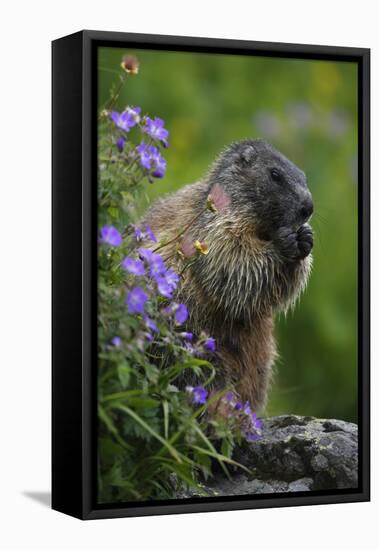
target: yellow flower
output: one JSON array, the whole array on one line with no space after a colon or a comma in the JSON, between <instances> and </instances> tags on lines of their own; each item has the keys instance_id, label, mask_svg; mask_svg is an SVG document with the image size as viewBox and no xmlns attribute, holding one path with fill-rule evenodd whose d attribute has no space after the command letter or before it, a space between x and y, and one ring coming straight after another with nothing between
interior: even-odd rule
<instances>
[{"instance_id":1,"label":"yellow flower","mask_svg":"<svg viewBox=\"0 0 379 550\"><path fill-rule=\"evenodd\" d=\"M217 212L217 208L216 207L213 199L211 195L208 195L207 200L207 209L213 212Z\"/></svg>"},{"instance_id":2,"label":"yellow flower","mask_svg":"<svg viewBox=\"0 0 379 550\"><path fill-rule=\"evenodd\" d=\"M206 255L209 253L209 249L208 245L204 242L200 242L199 240L196 240L194 244L196 250L198 250L201 254Z\"/></svg>"}]
</instances>

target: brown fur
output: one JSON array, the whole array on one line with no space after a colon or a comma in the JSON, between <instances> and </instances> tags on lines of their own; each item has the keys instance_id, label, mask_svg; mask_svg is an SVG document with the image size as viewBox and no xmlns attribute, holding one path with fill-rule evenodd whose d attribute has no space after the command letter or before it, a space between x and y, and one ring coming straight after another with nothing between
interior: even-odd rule
<instances>
[{"instance_id":1,"label":"brown fur","mask_svg":"<svg viewBox=\"0 0 379 550\"><path fill-rule=\"evenodd\" d=\"M256 411L264 406L271 377L273 363L276 357L276 348L273 332L273 320L276 312L285 311L293 304L306 283L311 263L310 256L290 266L283 262L271 241L260 240L255 234L254 224L241 218L229 206L215 213L205 210L207 183L201 182L186 186L173 195L164 198L156 202L147 213L145 220L151 227L160 241L171 240L197 217L190 227L181 238L183 242L206 241L210 252L206 255L197 254L191 259L192 265L184 272L177 299L186 302L190 313L189 328L196 334L205 331L216 339L218 352L209 358L217 370L216 387L233 387L242 400L249 400ZM174 242L159 250L168 265L180 272L184 265L176 252L178 243Z\"/></svg>"}]
</instances>

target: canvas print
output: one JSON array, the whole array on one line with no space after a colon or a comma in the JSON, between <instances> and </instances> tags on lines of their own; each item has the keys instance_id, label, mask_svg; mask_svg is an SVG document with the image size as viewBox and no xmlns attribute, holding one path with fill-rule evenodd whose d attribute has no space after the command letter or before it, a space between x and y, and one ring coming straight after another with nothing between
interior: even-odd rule
<instances>
[{"instance_id":1,"label":"canvas print","mask_svg":"<svg viewBox=\"0 0 379 550\"><path fill-rule=\"evenodd\" d=\"M358 113L358 68L356 62L99 46L97 53L97 333L98 357L97 501L98 505L225 498L306 494L357 489L358 485Z\"/></svg>"}]
</instances>

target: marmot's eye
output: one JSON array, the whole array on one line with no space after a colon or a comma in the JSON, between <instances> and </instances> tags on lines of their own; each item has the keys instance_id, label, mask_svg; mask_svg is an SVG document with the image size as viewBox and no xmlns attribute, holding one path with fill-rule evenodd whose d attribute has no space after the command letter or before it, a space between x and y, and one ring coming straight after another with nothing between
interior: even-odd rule
<instances>
[{"instance_id":1,"label":"marmot's eye","mask_svg":"<svg viewBox=\"0 0 379 550\"><path fill-rule=\"evenodd\" d=\"M272 179L276 182L282 182L283 180L282 176L281 175L276 169L272 169L270 172Z\"/></svg>"}]
</instances>

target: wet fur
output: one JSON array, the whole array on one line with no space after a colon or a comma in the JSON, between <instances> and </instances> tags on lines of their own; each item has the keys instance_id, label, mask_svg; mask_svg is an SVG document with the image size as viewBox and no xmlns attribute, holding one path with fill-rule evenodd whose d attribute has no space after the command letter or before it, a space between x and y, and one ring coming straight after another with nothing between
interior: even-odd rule
<instances>
[{"instance_id":1,"label":"wet fur","mask_svg":"<svg viewBox=\"0 0 379 550\"><path fill-rule=\"evenodd\" d=\"M208 358L216 367L217 374L215 382L216 387L233 387L242 400L249 400L256 411L264 406L272 374L272 368L277 355L273 331L275 314L293 306L306 284L311 266L311 255L298 261L290 261L282 255L275 239L265 240L258 237L254 221L245 216L232 204L215 213L204 209L211 187L210 180L186 186L174 194L159 200L148 211L144 221L149 224L159 240L171 239L198 215L199 217L182 237L184 242L207 241L210 250L207 255L194 255L191 266L184 273L176 299L186 303L190 313L187 329L197 334L204 330L217 340L217 352ZM168 265L180 272L183 265L176 252L177 243L173 243L160 250Z\"/></svg>"}]
</instances>

